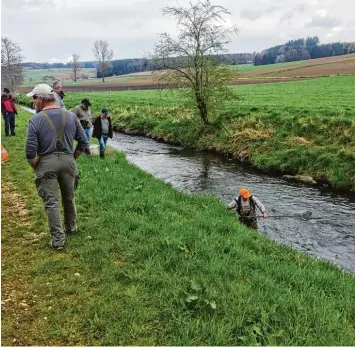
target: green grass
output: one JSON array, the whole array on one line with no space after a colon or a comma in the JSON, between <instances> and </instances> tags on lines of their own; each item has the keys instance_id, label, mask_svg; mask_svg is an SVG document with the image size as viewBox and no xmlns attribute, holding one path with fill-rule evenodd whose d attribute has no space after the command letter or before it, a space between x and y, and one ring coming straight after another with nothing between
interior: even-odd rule
<instances>
[{"instance_id":1,"label":"green grass","mask_svg":"<svg viewBox=\"0 0 355 347\"><path fill-rule=\"evenodd\" d=\"M336 64L340 62L345 62L354 60L354 58L348 58L350 59L344 58L343 60L335 61L324 62L315 64L305 64L301 66L293 66L283 69L276 71L269 72L258 74L258 76L262 76L275 75L290 71L293 71L306 68L320 66L334 64Z\"/></svg>"},{"instance_id":2,"label":"green grass","mask_svg":"<svg viewBox=\"0 0 355 347\"><path fill-rule=\"evenodd\" d=\"M353 58L348 58L344 55L344 59L336 61L329 61L313 63L318 60L305 60L273 64L261 65L256 66L252 64L247 64L231 65L229 66L232 71L240 72L244 72L255 71L261 70L261 73L256 76L265 76L283 73L283 72L296 70L305 68L325 65L334 64L341 62L345 62L355 59ZM275 69L280 67L285 67L284 69L280 69L276 71L274 71L263 73L262 70L267 69ZM300 66L299 64L304 63L308 63L309 64L304 64Z\"/></svg>"},{"instance_id":3,"label":"green grass","mask_svg":"<svg viewBox=\"0 0 355 347\"><path fill-rule=\"evenodd\" d=\"M52 80L48 78L44 83L44 76L52 76L62 81L64 86L75 85L80 85L102 83L102 78L80 79L76 81L78 82L73 82L73 80L67 78L70 78L72 74L72 69L68 68L64 68L62 69L45 69L33 70L25 69L25 82L20 86L25 87L32 87L36 84L43 83L51 84ZM124 75L120 76L105 77L105 83L120 82L126 82L131 80L138 79L150 78L150 76L142 75ZM79 74L84 73L91 77L96 77L96 69L88 68L80 70Z\"/></svg>"},{"instance_id":4,"label":"green grass","mask_svg":"<svg viewBox=\"0 0 355 347\"><path fill-rule=\"evenodd\" d=\"M263 65L259 65L255 66L254 64L245 64L233 65L229 65L229 66L232 71L243 72L253 71L258 70L262 70L272 68L285 67L283 66L296 65L305 62L305 60L302 60L302 61L279 63Z\"/></svg>"},{"instance_id":5,"label":"green grass","mask_svg":"<svg viewBox=\"0 0 355 347\"><path fill-rule=\"evenodd\" d=\"M147 134L152 137L170 142L179 143L192 148L216 150L221 153L228 153L247 160L261 170L298 175L309 175L321 182L326 181L335 187L346 189L355 190L355 76L339 76L303 81L271 84L249 85L233 87L241 98L220 106L219 114L211 119L212 125L203 133L199 119L188 107L187 102L176 99L174 94L152 90L143 91L69 93L65 100L67 107L72 107L79 103L82 98L87 97L91 100L93 112L98 114L102 107L109 107L115 129L134 131ZM31 101L22 97L23 102Z\"/></svg>"},{"instance_id":6,"label":"green grass","mask_svg":"<svg viewBox=\"0 0 355 347\"><path fill-rule=\"evenodd\" d=\"M127 162L122 153L111 153L104 161L96 157L80 157L78 163L82 176L77 195L79 234L67 238L67 250L63 253L55 253L48 249L45 233L47 229L43 206L36 193L31 170L24 159L23 150L28 113L19 111L17 137L6 138L3 143L11 155L2 165L2 183L9 185L18 193L14 206L24 205L22 213L11 216L13 209L8 198L2 200L3 223L2 228L2 247L6 254L2 269L2 286L21 281L27 286L17 286L18 298L30 304L29 311L14 319L6 302L2 320L2 342L11 345L14 337L24 345L290 345L352 345L355 341L354 321L355 317L355 276L344 273L332 265L312 258L285 247L277 245L260 234L240 226L216 197L185 195ZM27 236L32 233L40 237L38 243L27 243ZM14 316L19 311L14 303ZM15 325L18 319L21 329Z\"/></svg>"},{"instance_id":7,"label":"green grass","mask_svg":"<svg viewBox=\"0 0 355 347\"><path fill-rule=\"evenodd\" d=\"M48 79L44 82L44 76L52 76L55 78L62 80L68 78L72 75L72 68L54 68L52 69L24 69L25 77L25 83L21 86L33 86L38 83L49 83L50 85L51 79ZM90 68L81 69L79 74L84 73L90 76L96 76L96 69ZM67 81L64 83L67 84Z\"/></svg>"}]
</instances>

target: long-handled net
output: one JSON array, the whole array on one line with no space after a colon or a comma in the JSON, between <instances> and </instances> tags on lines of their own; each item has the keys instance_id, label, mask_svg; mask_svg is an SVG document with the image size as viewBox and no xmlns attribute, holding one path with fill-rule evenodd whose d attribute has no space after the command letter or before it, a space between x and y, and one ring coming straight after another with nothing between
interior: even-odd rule
<instances>
[{"instance_id":1,"label":"long-handled net","mask_svg":"<svg viewBox=\"0 0 355 347\"><path fill-rule=\"evenodd\" d=\"M286 215L269 215L268 218L299 218L303 220L318 219L324 219L321 217L312 217L312 212L310 211L306 211L300 214ZM247 216L245 217L241 217L244 218L256 218L252 216ZM257 216L257 218L263 218L263 216Z\"/></svg>"}]
</instances>

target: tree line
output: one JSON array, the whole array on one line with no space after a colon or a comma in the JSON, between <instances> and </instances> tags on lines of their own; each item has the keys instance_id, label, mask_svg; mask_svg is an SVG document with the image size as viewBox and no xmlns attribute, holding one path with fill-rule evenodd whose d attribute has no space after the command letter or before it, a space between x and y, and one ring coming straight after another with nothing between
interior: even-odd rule
<instances>
[{"instance_id":1,"label":"tree line","mask_svg":"<svg viewBox=\"0 0 355 347\"><path fill-rule=\"evenodd\" d=\"M326 44L320 44L319 37L315 36L313 37L302 38L295 40L291 40L282 45L275 46L262 51L262 52L256 54L254 62L255 65L263 65L296 61L321 58L355 53L355 42L346 43L338 42Z\"/></svg>"},{"instance_id":2,"label":"tree line","mask_svg":"<svg viewBox=\"0 0 355 347\"><path fill-rule=\"evenodd\" d=\"M111 64L105 72L105 76L121 75L139 72L149 71L154 69L154 65L150 59L146 58L132 58L128 59L111 60ZM229 65L248 64L253 64L256 53L253 53L235 53L227 54L213 55L210 57L218 63ZM25 62L21 65L25 68L34 69L45 69L68 68L73 68L77 59L73 59L67 63L47 63ZM97 68L97 61L82 61L80 64L80 68ZM102 75L98 70L97 75L99 79Z\"/></svg>"},{"instance_id":3,"label":"tree line","mask_svg":"<svg viewBox=\"0 0 355 347\"><path fill-rule=\"evenodd\" d=\"M244 64L265 65L270 64L313 59L355 53L355 42L338 42L326 44L320 44L318 36L287 41L284 45L278 45L264 50L260 52L246 53L234 53L210 55L210 58L219 64L233 65ZM155 69L155 64L151 59L145 58L136 58L115 60L111 60L109 64L105 64L105 69L99 68L100 61L82 61L79 66L77 63L78 55L73 56L73 60L67 63L46 63L26 62L21 65L26 68L37 69L73 68L77 70L80 68L93 68L97 70L97 78L148 71ZM171 58L172 65L180 65L177 59ZM106 41L97 41L101 43Z\"/></svg>"}]
</instances>

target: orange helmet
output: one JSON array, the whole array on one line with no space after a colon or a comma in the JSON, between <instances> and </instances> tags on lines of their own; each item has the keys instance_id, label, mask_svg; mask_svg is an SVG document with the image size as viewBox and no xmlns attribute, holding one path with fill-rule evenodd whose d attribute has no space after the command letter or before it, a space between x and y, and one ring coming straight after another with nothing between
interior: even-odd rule
<instances>
[{"instance_id":1,"label":"orange helmet","mask_svg":"<svg viewBox=\"0 0 355 347\"><path fill-rule=\"evenodd\" d=\"M247 199L251 197L251 195L247 188L242 188L240 191L240 196L245 199Z\"/></svg>"}]
</instances>

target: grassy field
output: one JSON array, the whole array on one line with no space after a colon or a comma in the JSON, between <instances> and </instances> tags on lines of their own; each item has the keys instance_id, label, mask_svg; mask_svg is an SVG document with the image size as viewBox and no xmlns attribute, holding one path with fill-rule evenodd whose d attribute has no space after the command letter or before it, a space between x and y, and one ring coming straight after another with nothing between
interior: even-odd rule
<instances>
[{"instance_id":1,"label":"grassy field","mask_svg":"<svg viewBox=\"0 0 355 347\"><path fill-rule=\"evenodd\" d=\"M64 83L69 82L72 74L72 69L68 68L57 68L53 69L40 69L36 70L32 69L24 69L25 75L25 82L22 86L32 86L37 83L47 83L51 84L52 79L50 77L44 81L44 76L51 76L56 79L65 80L70 79ZM96 69L84 68L79 71L91 77L96 76Z\"/></svg>"},{"instance_id":2,"label":"grassy field","mask_svg":"<svg viewBox=\"0 0 355 347\"><path fill-rule=\"evenodd\" d=\"M8 345L353 345L355 341L354 321L355 317L355 276L347 274L331 265L278 245L258 233L240 226L216 197L185 195L127 162L122 153L110 153L104 161L97 157L80 157L78 163L82 176L77 195L78 221L79 233L68 237L66 251L55 253L48 248L47 224L42 204L35 190L33 174L23 155L26 126L30 115L24 111L19 111L17 137L6 138L2 142L11 155L2 165L2 344Z\"/></svg>"},{"instance_id":3,"label":"grassy field","mask_svg":"<svg viewBox=\"0 0 355 347\"><path fill-rule=\"evenodd\" d=\"M330 76L342 74L344 75L355 74L355 54L349 54L345 55L331 57L291 62L258 66L248 65L239 65L236 69L239 73L241 78L251 78L256 77L260 78L273 77L299 77Z\"/></svg>"},{"instance_id":4,"label":"grassy field","mask_svg":"<svg viewBox=\"0 0 355 347\"><path fill-rule=\"evenodd\" d=\"M251 71L255 71L273 68L286 67L291 66L289 65L294 66L306 62L304 61L299 61L295 62L289 62L273 64L265 65L260 65L256 66L253 64L245 64L233 65L229 65L229 66L232 71L236 71L242 73Z\"/></svg>"},{"instance_id":5,"label":"grassy field","mask_svg":"<svg viewBox=\"0 0 355 347\"><path fill-rule=\"evenodd\" d=\"M199 120L184 103L176 100L174 95L168 92L162 93L155 91L102 92L72 93L65 100L68 107L72 107L79 103L82 98L87 97L92 101L94 113L98 113L102 107L109 107L116 129L145 133L154 138L162 139L169 142L179 143L192 148L216 150L221 153L227 153L250 162L256 167L266 171L299 175L309 175L321 182L330 182L333 187L355 190L355 92L353 87L355 83L355 76L338 76L335 77L296 82L241 86L234 87L241 99L220 106L219 115L212 119L212 126L203 133Z\"/></svg>"},{"instance_id":6,"label":"grassy field","mask_svg":"<svg viewBox=\"0 0 355 347\"><path fill-rule=\"evenodd\" d=\"M355 53L346 55L292 62L257 66L250 64L230 65L231 70L235 72L235 78L232 84L235 84L238 80L238 84L254 84L267 82L291 80L296 80L308 77L311 78L323 76L350 75L355 73ZM151 71L135 73L129 75L115 76L106 78L106 83L102 83L102 79L81 79L74 83L70 78L71 74L71 69L51 69L49 70L25 70L26 74L26 79L24 84L20 88L23 92L27 90L27 87L31 87L35 84L43 81L44 76L51 76L55 78L61 79L68 90L77 91L85 89L95 91L112 90L126 88L141 89L154 88L155 83L151 75ZM96 75L95 69L82 69L82 72L92 77ZM51 78L47 78L46 82L51 84Z\"/></svg>"},{"instance_id":7,"label":"grassy field","mask_svg":"<svg viewBox=\"0 0 355 347\"><path fill-rule=\"evenodd\" d=\"M75 83L71 78L71 69L53 69L49 70L26 70L26 77L25 82L20 86L25 87L32 87L36 84L41 83L45 83L51 85L53 79L48 79L44 82L43 77L46 76L52 76L62 81L64 86L87 85L102 83L102 78L79 79ZM119 83L126 83L124 82L143 80L150 78L150 76L138 76L133 74L131 75L125 75L119 76L105 77L106 84ZM82 72L92 77L96 76L96 69L82 69ZM33 79L29 80L30 76Z\"/></svg>"}]
</instances>

